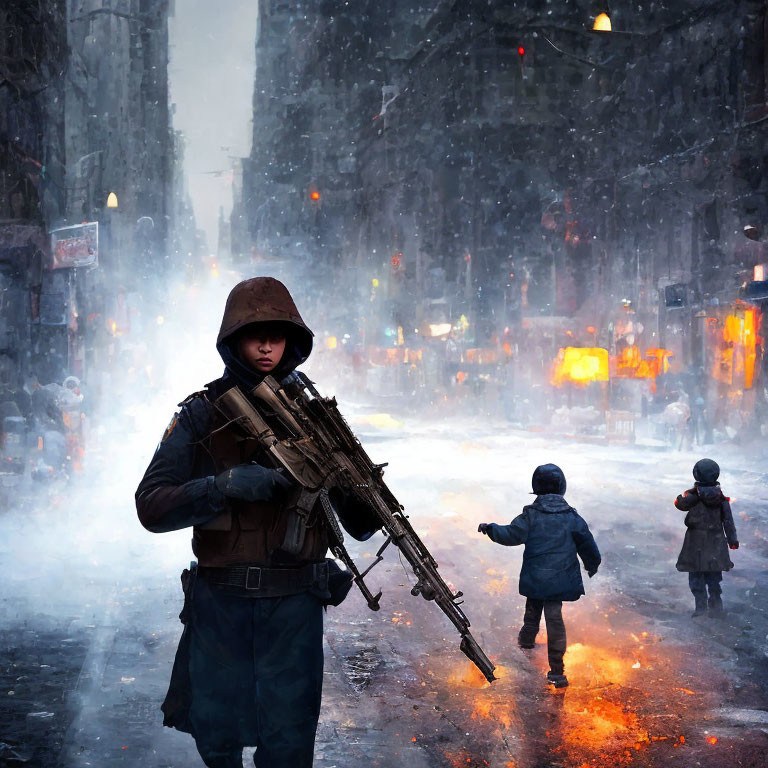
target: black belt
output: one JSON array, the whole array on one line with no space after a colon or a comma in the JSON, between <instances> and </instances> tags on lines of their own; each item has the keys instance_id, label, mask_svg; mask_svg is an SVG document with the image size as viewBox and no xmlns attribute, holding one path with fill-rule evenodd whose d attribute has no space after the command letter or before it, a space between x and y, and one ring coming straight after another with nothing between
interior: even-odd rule
<instances>
[{"instance_id":1,"label":"black belt","mask_svg":"<svg viewBox=\"0 0 768 768\"><path fill-rule=\"evenodd\" d=\"M224 567L212 567L198 566L198 573L210 583L219 586L239 588L254 596L261 595L284 595L295 594L316 587L325 592L328 582L328 563L324 561L319 563L309 564L299 568L274 568L258 566L239 565Z\"/></svg>"}]
</instances>

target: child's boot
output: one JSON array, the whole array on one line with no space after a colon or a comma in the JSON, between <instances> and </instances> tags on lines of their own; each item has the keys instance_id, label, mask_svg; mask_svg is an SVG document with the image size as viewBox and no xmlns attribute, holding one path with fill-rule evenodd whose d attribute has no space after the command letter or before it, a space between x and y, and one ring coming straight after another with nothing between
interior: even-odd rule
<instances>
[{"instance_id":1,"label":"child's boot","mask_svg":"<svg viewBox=\"0 0 768 768\"><path fill-rule=\"evenodd\" d=\"M717 593L715 594L710 594L708 601L708 614L710 618L723 618L726 614L723 605L721 594Z\"/></svg>"},{"instance_id":2,"label":"child's boot","mask_svg":"<svg viewBox=\"0 0 768 768\"><path fill-rule=\"evenodd\" d=\"M566 688L569 684L568 680L566 676L563 672L558 673L550 670L547 674L547 683L553 685L557 689Z\"/></svg>"},{"instance_id":3,"label":"child's boot","mask_svg":"<svg viewBox=\"0 0 768 768\"><path fill-rule=\"evenodd\" d=\"M705 615L707 612L707 600L706 593L700 593L696 592L698 593L694 593L695 603L695 607L694 612L690 615L693 617L699 617Z\"/></svg>"}]
</instances>

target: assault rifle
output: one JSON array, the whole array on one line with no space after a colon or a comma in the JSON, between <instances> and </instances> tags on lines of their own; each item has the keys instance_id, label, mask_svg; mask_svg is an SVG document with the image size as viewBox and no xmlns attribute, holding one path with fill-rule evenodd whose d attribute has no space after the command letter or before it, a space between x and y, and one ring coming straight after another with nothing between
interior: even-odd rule
<instances>
[{"instance_id":1,"label":"assault rifle","mask_svg":"<svg viewBox=\"0 0 768 768\"><path fill-rule=\"evenodd\" d=\"M437 571L438 564L412 527L400 504L383 481L383 464L374 464L338 410L335 398L323 398L305 375L294 373L281 383L269 375L249 393L253 402L236 386L217 398L216 404L231 420L236 421L268 451L278 466L288 472L314 503L319 497L330 538L330 548L335 557L342 560L353 576L370 609L379 611L381 592L373 595L363 579L383 558L382 553L393 542L412 568L417 580L410 592L437 604L461 635L460 649L479 669L488 681L493 681L495 668L469 631L470 623L460 606L463 592L453 593ZM387 538L377 553L373 563L361 573L348 553L329 490L339 488L352 493L374 511Z\"/></svg>"}]
</instances>

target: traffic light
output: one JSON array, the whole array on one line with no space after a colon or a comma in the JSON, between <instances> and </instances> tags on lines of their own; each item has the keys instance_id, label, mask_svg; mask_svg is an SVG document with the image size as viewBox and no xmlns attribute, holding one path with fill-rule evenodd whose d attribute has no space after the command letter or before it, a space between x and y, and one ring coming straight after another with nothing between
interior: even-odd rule
<instances>
[{"instance_id":1,"label":"traffic light","mask_svg":"<svg viewBox=\"0 0 768 768\"><path fill-rule=\"evenodd\" d=\"M532 83L533 77L532 52L525 47L525 45L520 44L517 49L520 68L521 77L523 81L531 81ZM526 84L531 84L530 82Z\"/></svg>"}]
</instances>

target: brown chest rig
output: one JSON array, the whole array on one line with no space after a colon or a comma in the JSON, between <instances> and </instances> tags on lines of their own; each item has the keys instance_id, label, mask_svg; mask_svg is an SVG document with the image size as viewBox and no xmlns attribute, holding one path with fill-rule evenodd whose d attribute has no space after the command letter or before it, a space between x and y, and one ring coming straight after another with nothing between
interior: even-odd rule
<instances>
[{"instance_id":1,"label":"brown chest rig","mask_svg":"<svg viewBox=\"0 0 768 768\"><path fill-rule=\"evenodd\" d=\"M220 567L238 564L269 566L301 565L323 560L328 548L328 536L319 515L309 514L297 547L291 530L297 521L292 498L282 502L249 502L227 498L224 512L212 521L194 528L192 546L201 566ZM228 419L224 413L217 409L208 435L200 441L199 448L211 457L217 474L240 464L256 462L266 466L273 466L259 440L249 435L234 421Z\"/></svg>"}]
</instances>

